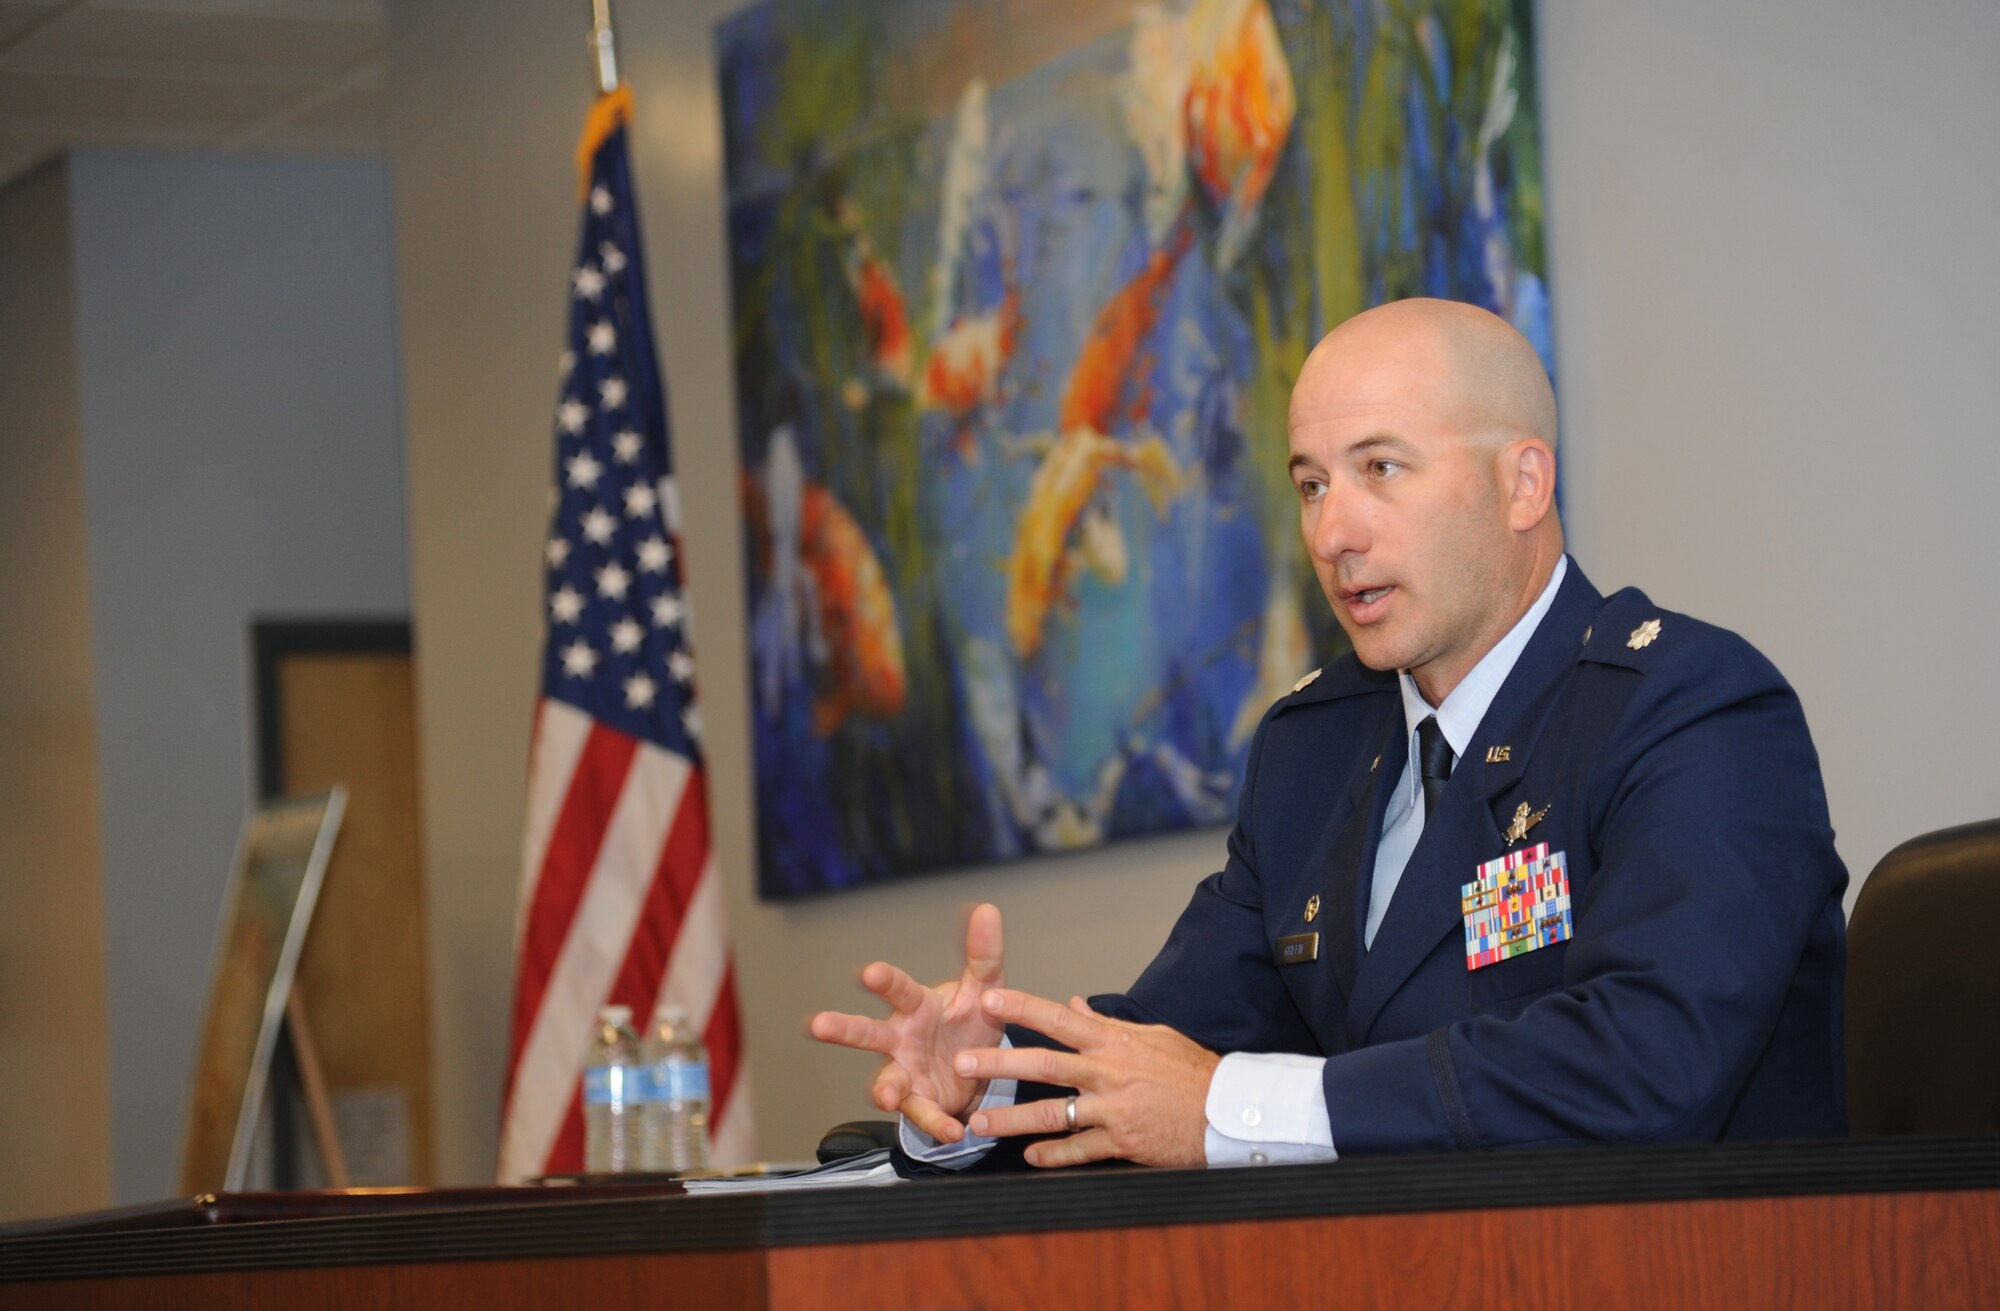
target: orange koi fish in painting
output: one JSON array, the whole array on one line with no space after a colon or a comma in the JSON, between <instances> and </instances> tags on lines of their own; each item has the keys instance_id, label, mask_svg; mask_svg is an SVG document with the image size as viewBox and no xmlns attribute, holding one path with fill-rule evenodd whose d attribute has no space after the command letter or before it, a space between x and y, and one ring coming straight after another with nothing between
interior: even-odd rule
<instances>
[{"instance_id":1,"label":"orange koi fish in painting","mask_svg":"<svg viewBox=\"0 0 2000 1311\"><path fill-rule=\"evenodd\" d=\"M776 713L786 680L810 671L813 729L820 737L833 734L852 714L887 720L902 711L908 685L896 606L878 556L857 521L827 488L805 479L791 432L783 427L774 436L762 476L742 479L744 509L756 554L756 563L767 584L751 627L759 699L767 713Z\"/></svg>"},{"instance_id":2,"label":"orange koi fish in painting","mask_svg":"<svg viewBox=\"0 0 2000 1311\"><path fill-rule=\"evenodd\" d=\"M1157 322L1168 281L1194 239L1191 227L1182 221L1164 246L1152 252L1143 267L1102 307L1079 354L1059 408L1060 431L1037 472L1017 524L1008 573L1007 626L1014 650L1024 660L1040 649L1048 611L1074 575L1072 541L1082 520L1081 546L1087 561L1110 583L1124 577L1124 541L1108 517L1092 509L1105 471L1123 467L1139 477L1158 515L1164 516L1183 479L1170 449L1156 433L1137 443L1117 441L1106 435L1122 417L1136 423L1145 416L1143 398L1123 417L1118 413L1141 346Z\"/></svg>"},{"instance_id":3,"label":"orange koi fish in painting","mask_svg":"<svg viewBox=\"0 0 2000 1311\"><path fill-rule=\"evenodd\" d=\"M1169 241L1151 254L1143 268L1101 309L1079 355L1059 408L1059 431L1066 433L1078 427L1107 433L1117 426L1117 410L1140 347L1158 319L1165 288L1180 260L1191 245L1193 234L1187 223L1179 223Z\"/></svg>"},{"instance_id":4,"label":"orange koi fish in painting","mask_svg":"<svg viewBox=\"0 0 2000 1311\"><path fill-rule=\"evenodd\" d=\"M1164 517L1183 477L1165 441L1156 434L1136 443L1120 442L1083 426L1062 433L1038 469L1017 525L1009 569L1007 627L1012 646L1023 660L1041 648L1047 614L1055 600L1064 594L1075 571L1070 543L1073 528L1086 513L1107 470L1122 467L1137 475L1157 514Z\"/></svg>"},{"instance_id":5,"label":"orange koi fish in painting","mask_svg":"<svg viewBox=\"0 0 2000 1311\"><path fill-rule=\"evenodd\" d=\"M816 680L813 709L815 733L830 736L853 712L877 719L891 719L902 710L906 695L906 675L897 612L880 560L856 520L826 488L807 483L801 505L800 562L813 580L817 603L817 653L822 676Z\"/></svg>"},{"instance_id":6,"label":"orange koi fish in painting","mask_svg":"<svg viewBox=\"0 0 2000 1311\"><path fill-rule=\"evenodd\" d=\"M1204 0L1191 15L1191 49L1197 52L1185 100L1187 152L1192 169L1222 219L1214 256L1217 269L1228 270L1243 253L1296 115L1296 94L1291 72L1266 0Z\"/></svg>"},{"instance_id":7,"label":"orange koi fish in painting","mask_svg":"<svg viewBox=\"0 0 2000 1311\"><path fill-rule=\"evenodd\" d=\"M961 420L997 397L999 380L1017 345L1020 322L1018 289L1010 285L998 307L982 314L964 316L955 320L931 350L919 388L918 403L924 408L941 410Z\"/></svg>"},{"instance_id":8,"label":"orange koi fish in painting","mask_svg":"<svg viewBox=\"0 0 2000 1311\"><path fill-rule=\"evenodd\" d=\"M856 234L846 262L848 276L856 298L871 363L884 378L902 388L908 388L914 367L914 342L909 323L905 300L892 272L876 253L865 235Z\"/></svg>"}]
</instances>

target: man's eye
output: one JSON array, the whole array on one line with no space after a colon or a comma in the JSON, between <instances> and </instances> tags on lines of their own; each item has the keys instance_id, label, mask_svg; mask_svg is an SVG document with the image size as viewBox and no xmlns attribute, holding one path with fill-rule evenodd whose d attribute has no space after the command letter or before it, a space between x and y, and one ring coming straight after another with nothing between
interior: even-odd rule
<instances>
[{"instance_id":1,"label":"man's eye","mask_svg":"<svg viewBox=\"0 0 2000 1311\"><path fill-rule=\"evenodd\" d=\"M1299 482L1298 489L1302 499L1308 502L1314 502L1322 497L1326 489L1325 484L1317 480L1307 479Z\"/></svg>"},{"instance_id":2,"label":"man's eye","mask_svg":"<svg viewBox=\"0 0 2000 1311\"><path fill-rule=\"evenodd\" d=\"M1390 476L1401 467L1395 461L1384 459L1369 460L1367 467L1368 474L1371 478L1380 479Z\"/></svg>"}]
</instances>

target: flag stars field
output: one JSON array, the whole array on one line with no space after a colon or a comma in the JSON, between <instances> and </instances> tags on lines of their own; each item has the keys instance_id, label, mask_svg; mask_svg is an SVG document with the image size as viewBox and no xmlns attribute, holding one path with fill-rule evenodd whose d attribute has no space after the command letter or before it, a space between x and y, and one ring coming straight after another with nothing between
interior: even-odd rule
<instances>
[{"instance_id":1,"label":"flag stars field","mask_svg":"<svg viewBox=\"0 0 2000 1311\"><path fill-rule=\"evenodd\" d=\"M624 600L632 580L632 575L617 563L611 563L596 571L595 576L599 596L613 600Z\"/></svg>"},{"instance_id":2,"label":"flag stars field","mask_svg":"<svg viewBox=\"0 0 2000 1311\"><path fill-rule=\"evenodd\" d=\"M617 526L617 520L601 507L595 507L583 517L581 523L583 534L586 540L598 545L607 545L611 540Z\"/></svg>"},{"instance_id":3,"label":"flag stars field","mask_svg":"<svg viewBox=\"0 0 2000 1311\"><path fill-rule=\"evenodd\" d=\"M591 325L587 335L589 353L593 355L608 355L615 349L617 340L616 328L608 321L600 321Z\"/></svg>"},{"instance_id":4,"label":"flag stars field","mask_svg":"<svg viewBox=\"0 0 2000 1311\"><path fill-rule=\"evenodd\" d=\"M550 609L552 618L556 623L573 624L581 616L584 604L583 597L572 587L565 585L550 597Z\"/></svg>"},{"instance_id":5,"label":"flag stars field","mask_svg":"<svg viewBox=\"0 0 2000 1311\"><path fill-rule=\"evenodd\" d=\"M563 666L566 674L572 677L587 677L592 674L601 657L583 638L578 638L563 648L562 653Z\"/></svg>"},{"instance_id":6,"label":"flag stars field","mask_svg":"<svg viewBox=\"0 0 2000 1311\"><path fill-rule=\"evenodd\" d=\"M653 515L657 505L657 495L652 488L642 483L636 483L626 489L624 494L625 511L628 517L643 518Z\"/></svg>"},{"instance_id":7,"label":"flag stars field","mask_svg":"<svg viewBox=\"0 0 2000 1311\"><path fill-rule=\"evenodd\" d=\"M603 473L603 466L586 451L577 455L567 462L569 486L588 491L594 489Z\"/></svg>"}]
</instances>

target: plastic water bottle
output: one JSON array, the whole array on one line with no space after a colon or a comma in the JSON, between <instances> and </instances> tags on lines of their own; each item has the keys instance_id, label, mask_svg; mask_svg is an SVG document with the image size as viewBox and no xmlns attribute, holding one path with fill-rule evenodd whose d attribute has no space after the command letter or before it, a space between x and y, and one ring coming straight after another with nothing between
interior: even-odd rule
<instances>
[{"instance_id":1,"label":"plastic water bottle","mask_svg":"<svg viewBox=\"0 0 2000 1311\"><path fill-rule=\"evenodd\" d=\"M585 1169L592 1174L636 1171L642 1169L642 1115L639 1086L646 1073L641 1064L640 1043L632 1027L630 1006L606 1005L600 1011L585 1071L583 1099L586 1123Z\"/></svg>"},{"instance_id":2,"label":"plastic water bottle","mask_svg":"<svg viewBox=\"0 0 2000 1311\"><path fill-rule=\"evenodd\" d=\"M645 1169L676 1173L706 1169L709 1163L707 1130L709 1090L707 1053L684 1005L670 1004L657 1009L642 1052L652 1086L645 1143Z\"/></svg>"}]
</instances>

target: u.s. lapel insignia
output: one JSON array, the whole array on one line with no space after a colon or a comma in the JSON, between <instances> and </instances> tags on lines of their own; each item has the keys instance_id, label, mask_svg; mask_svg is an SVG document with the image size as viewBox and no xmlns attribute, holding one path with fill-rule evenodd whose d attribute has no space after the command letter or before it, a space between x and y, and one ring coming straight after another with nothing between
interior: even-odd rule
<instances>
[{"instance_id":1,"label":"u.s. lapel insignia","mask_svg":"<svg viewBox=\"0 0 2000 1311\"><path fill-rule=\"evenodd\" d=\"M1304 911L1304 922L1311 923L1317 918L1321 905L1321 898L1317 893L1309 898Z\"/></svg>"},{"instance_id":2,"label":"u.s. lapel insignia","mask_svg":"<svg viewBox=\"0 0 2000 1311\"><path fill-rule=\"evenodd\" d=\"M1522 802L1517 806L1510 825L1503 833L1503 839L1508 845L1518 844L1524 840L1528 831L1541 821L1547 814L1551 807L1547 806L1532 812L1528 803Z\"/></svg>"},{"instance_id":3,"label":"u.s. lapel insignia","mask_svg":"<svg viewBox=\"0 0 2000 1311\"><path fill-rule=\"evenodd\" d=\"M1627 644L1630 649L1637 651L1651 644L1661 632L1661 622L1657 617L1644 622L1632 632Z\"/></svg>"},{"instance_id":4,"label":"u.s. lapel insignia","mask_svg":"<svg viewBox=\"0 0 2000 1311\"><path fill-rule=\"evenodd\" d=\"M1296 694L1312 684L1320 675L1322 671L1318 669L1314 669L1296 682L1292 689L1292 693Z\"/></svg>"},{"instance_id":5,"label":"u.s. lapel insignia","mask_svg":"<svg viewBox=\"0 0 2000 1311\"><path fill-rule=\"evenodd\" d=\"M1486 763L1508 763L1511 759L1511 745L1498 745L1489 747L1485 757Z\"/></svg>"},{"instance_id":6,"label":"u.s. lapel insignia","mask_svg":"<svg viewBox=\"0 0 2000 1311\"><path fill-rule=\"evenodd\" d=\"M1379 754L1371 760L1370 769L1370 774L1376 772L1381 758Z\"/></svg>"}]
</instances>

